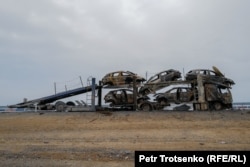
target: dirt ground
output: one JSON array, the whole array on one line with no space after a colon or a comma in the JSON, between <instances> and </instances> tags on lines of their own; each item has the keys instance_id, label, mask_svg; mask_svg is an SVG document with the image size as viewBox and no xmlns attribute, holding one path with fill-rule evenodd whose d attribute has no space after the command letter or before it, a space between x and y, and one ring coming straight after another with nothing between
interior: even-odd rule
<instances>
[{"instance_id":1,"label":"dirt ground","mask_svg":"<svg viewBox=\"0 0 250 167\"><path fill-rule=\"evenodd\" d=\"M83 166L100 167L107 166L112 167L121 166L126 167L134 166L134 151L137 150L238 150L250 150L250 111L221 111L217 112L213 111L200 112L196 111L165 111L143 112L133 111L120 112L86 112L66 113L46 112L14 113L0 113L0 166Z\"/></svg>"}]
</instances>

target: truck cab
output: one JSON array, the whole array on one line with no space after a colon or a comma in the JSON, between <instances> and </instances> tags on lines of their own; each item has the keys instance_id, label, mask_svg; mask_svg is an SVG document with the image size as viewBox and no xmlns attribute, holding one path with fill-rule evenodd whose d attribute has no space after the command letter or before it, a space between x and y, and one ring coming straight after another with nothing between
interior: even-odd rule
<instances>
[{"instance_id":1,"label":"truck cab","mask_svg":"<svg viewBox=\"0 0 250 167\"><path fill-rule=\"evenodd\" d=\"M231 92L229 88L223 88L213 84L205 84L204 89L205 87L205 98L209 104L209 108L211 109L218 110L226 108L231 108L232 106L232 96Z\"/></svg>"}]
</instances>

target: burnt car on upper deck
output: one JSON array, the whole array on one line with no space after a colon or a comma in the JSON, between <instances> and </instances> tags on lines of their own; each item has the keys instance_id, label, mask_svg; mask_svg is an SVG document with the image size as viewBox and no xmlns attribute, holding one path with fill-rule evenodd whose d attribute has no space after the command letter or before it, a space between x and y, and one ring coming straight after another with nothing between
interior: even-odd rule
<instances>
[{"instance_id":1,"label":"burnt car on upper deck","mask_svg":"<svg viewBox=\"0 0 250 167\"><path fill-rule=\"evenodd\" d=\"M149 94L150 92L154 92L166 86L167 85L161 85L160 83L168 81L174 81L180 78L181 78L181 74L178 70L170 69L168 70L162 71L149 78L149 80L145 83L143 87L140 88L139 93L143 95Z\"/></svg>"},{"instance_id":2,"label":"burnt car on upper deck","mask_svg":"<svg viewBox=\"0 0 250 167\"><path fill-rule=\"evenodd\" d=\"M133 78L135 77L136 84L140 84L140 83L145 81L146 80L142 77L132 72L128 71L115 71L117 72L112 72L105 75L102 79L103 86L104 85L116 86L119 85L124 85L133 83Z\"/></svg>"},{"instance_id":3,"label":"burnt car on upper deck","mask_svg":"<svg viewBox=\"0 0 250 167\"><path fill-rule=\"evenodd\" d=\"M186 79L186 80L190 81L192 80L196 80L198 75L201 75L207 82L211 81L215 83L215 82L220 83L227 85L233 85L236 83L231 79L227 78L215 67L212 68L215 70L203 69L197 69L191 70L187 73L185 77Z\"/></svg>"}]
</instances>

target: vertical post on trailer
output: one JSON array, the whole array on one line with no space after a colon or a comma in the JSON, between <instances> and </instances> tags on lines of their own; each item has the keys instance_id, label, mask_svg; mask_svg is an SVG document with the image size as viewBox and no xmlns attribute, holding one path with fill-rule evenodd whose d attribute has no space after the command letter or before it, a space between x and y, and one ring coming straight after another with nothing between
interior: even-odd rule
<instances>
[{"instance_id":1,"label":"vertical post on trailer","mask_svg":"<svg viewBox=\"0 0 250 167\"><path fill-rule=\"evenodd\" d=\"M102 83L103 82L99 81L98 95L98 107L101 107L102 103Z\"/></svg>"},{"instance_id":2,"label":"vertical post on trailer","mask_svg":"<svg viewBox=\"0 0 250 167\"><path fill-rule=\"evenodd\" d=\"M134 103L133 110L136 110L137 108L137 89L136 82L136 78L134 75L133 80L133 99Z\"/></svg>"},{"instance_id":3,"label":"vertical post on trailer","mask_svg":"<svg viewBox=\"0 0 250 167\"><path fill-rule=\"evenodd\" d=\"M203 86L202 76L199 74L197 75L197 79L198 93L198 102L200 103L204 103L205 101L204 84Z\"/></svg>"},{"instance_id":4,"label":"vertical post on trailer","mask_svg":"<svg viewBox=\"0 0 250 167\"><path fill-rule=\"evenodd\" d=\"M197 77L198 94L198 105L197 103L195 109L196 107L196 109L204 111L204 110L208 110L208 103L206 102L205 95L205 90L203 82L203 79L201 75L199 73Z\"/></svg>"},{"instance_id":5,"label":"vertical post on trailer","mask_svg":"<svg viewBox=\"0 0 250 167\"><path fill-rule=\"evenodd\" d=\"M56 95L56 82L54 82L54 89Z\"/></svg>"},{"instance_id":6,"label":"vertical post on trailer","mask_svg":"<svg viewBox=\"0 0 250 167\"><path fill-rule=\"evenodd\" d=\"M82 87L84 87L83 82L81 76L79 76Z\"/></svg>"},{"instance_id":7,"label":"vertical post on trailer","mask_svg":"<svg viewBox=\"0 0 250 167\"><path fill-rule=\"evenodd\" d=\"M96 90L95 78L92 78L92 89L91 102L91 111L96 111L95 106L95 88Z\"/></svg>"}]
</instances>

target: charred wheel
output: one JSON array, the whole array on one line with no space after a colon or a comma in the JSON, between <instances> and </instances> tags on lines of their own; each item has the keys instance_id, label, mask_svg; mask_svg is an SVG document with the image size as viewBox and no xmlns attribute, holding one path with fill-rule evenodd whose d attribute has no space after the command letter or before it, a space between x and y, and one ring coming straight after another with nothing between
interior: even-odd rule
<instances>
[{"instance_id":1,"label":"charred wheel","mask_svg":"<svg viewBox=\"0 0 250 167\"><path fill-rule=\"evenodd\" d=\"M153 108L151 104L149 103L143 103L140 108L142 111L152 111Z\"/></svg>"},{"instance_id":2,"label":"charred wheel","mask_svg":"<svg viewBox=\"0 0 250 167\"><path fill-rule=\"evenodd\" d=\"M222 108L222 104L220 102L217 102L213 103L213 108L216 110L221 110Z\"/></svg>"},{"instance_id":3,"label":"charred wheel","mask_svg":"<svg viewBox=\"0 0 250 167\"><path fill-rule=\"evenodd\" d=\"M57 112L63 112L65 108L66 104L64 102L60 101L58 101L57 103L56 101L55 107Z\"/></svg>"},{"instance_id":4,"label":"charred wheel","mask_svg":"<svg viewBox=\"0 0 250 167\"><path fill-rule=\"evenodd\" d=\"M165 98L162 98L158 99L159 104L162 105L166 105L168 102L169 101Z\"/></svg>"}]
</instances>

